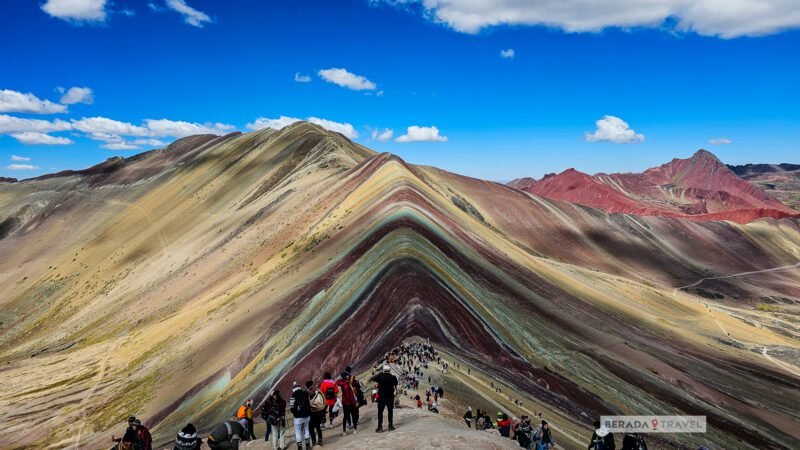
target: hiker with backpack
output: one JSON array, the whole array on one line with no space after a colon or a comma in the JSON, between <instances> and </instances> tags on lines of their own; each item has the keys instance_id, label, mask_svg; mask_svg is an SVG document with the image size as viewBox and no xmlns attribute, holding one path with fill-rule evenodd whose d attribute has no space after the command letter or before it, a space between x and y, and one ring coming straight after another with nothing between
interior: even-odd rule
<instances>
[{"instance_id":1,"label":"hiker with backpack","mask_svg":"<svg viewBox=\"0 0 800 450\"><path fill-rule=\"evenodd\" d=\"M249 398L245 403L241 405L237 412L237 419L244 422L247 432L244 437L244 440L255 440L256 437L253 430L254 423L253 418L253 412L252 408L253 400Z\"/></svg>"},{"instance_id":2,"label":"hiker with backpack","mask_svg":"<svg viewBox=\"0 0 800 450\"><path fill-rule=\"evenodd\" d=\"M515 438L519 444L522 448L530 450L533 445L533 429L531 423L531 419L527 415L523 415L520 423L516 428Z\"/></svg>"},{"instance_id":3,"label":"hiker with backpack","mask_svg":"<svg viewBox=\"0 0 800 450\"><path fill-rule=\"evenodd\" d=\"M314 382L310 380L305 383L306 390L311 400L310 401L311 412L309 424L311 441L313 445L322 445L323 441L321 424L324 423L325 419L326 408L324 396L320 390L314 389Z\"/></svg>"},{"instance_id":4,"label":"hiker with backpack","mask_svg":"<svg viewBox=\"0 0 800 450\"><path fill-rule=\"evenodd\" d=\"M341 379L335 382L341 393L341 401L343 413L342 436L346 435L348 422L352 426L354 434L357 433L357 429L359 414L357 400L352 384L349 381L349 373L343 372L341 375Z\"/></svg>"},{"instance_id":5,"label":"hiker with backpack","mask_svg":"<svg viewBox=\"0 0 800 450\"><path fill-rule=\"evenodd\" d=\"M200 450L202 445L202 439L198 436L197 431L193 424L189 423L182 429L181 429L177 435L173 450Z\"/></svg>"},{"instance_id":6,"label":"hiker with backpack","mask_svg":"<svg viewBox=\"0 0 800 450\"><path fill-rule=\"evenodd\" d=\"M261 415L265 422L268 432L265 432L265 442L270 433L272 437L271 441L272 449L276 450L285 448L285 435L286 419L285 415L286 405L286 401L282 398L278 389L275 389L267 400L262 408Z\"/></svg>"},{"instance_id":7,"label":"hiker with backpack","mask_svg":"<svg viewBox=\"0 0 800 450\"><path fill-rule=\"evenodd\" d=\"M588 446L588 450L616 450L614 436L605 425L601 425L600 421L595 421L594 424L595 430L592 435L591 440Z\"/></svg>"},{"instance_id":8,"label":"hiker with backpack","mask_svg":"<svg viewBox=\"0 0 800 450\"><path fill-rule=\"evenodd\" d=\"M323 378L320 388L325 398L325 402L330 419L330 424L329 428L333 429L333 409L336 403L339 391L330 373L331 372L325 372Z\"/></svg>"},{"instance_id":9,"label":"hiker with backpack","mask_svg":"<svg viewBox=\"0 0 800 450\"><path fill-rule=\"evenodd\" d=\"M239 422L234 418L217 425L208 433L207 444L213 450L238 450L242 438L247 432L246 427Z\"/></svg>"},{"instance_id":10,"label":"hiker with backpack","mask_svg":"<svg viewBox=\"0 0 800 450\"><path fill-rule=\"evenodd\" d=\"M622 450L647 450L647 446L645 441L643 437L637 433L626 433L623 437L622 446Z\"/></svg>"},{"instance_id":11,"label":"hiker with backpack","mask_svg":"<svg viewBox=\"0 0 800 450\"><path fill-rule=\"evenodd\" d=\"M388 425L388 431L394 431L393 420L394 396L398 381L396 377L392 375L390 366L387 364L383 366L382 372L372 377L370 381L376 382L378 387L378 425L375 432L383 432L383 410L387 409Z\"/></svg>"},{"instance_id":12,"label":"hiker with backpack","mask_svg":"<svg viewBox=\"0 0 800 450\"><path fill-rule=\"evenodd\" d=\"M305 450L311 450L312 445L310 437L309 428L311 409L308 392L300 387L295 381L293 384L293 391L289 401L290 409L294 418L294 422L295 436L298 450L303 450L303 443L305 440Z\"/></svg>"}]
</instances>

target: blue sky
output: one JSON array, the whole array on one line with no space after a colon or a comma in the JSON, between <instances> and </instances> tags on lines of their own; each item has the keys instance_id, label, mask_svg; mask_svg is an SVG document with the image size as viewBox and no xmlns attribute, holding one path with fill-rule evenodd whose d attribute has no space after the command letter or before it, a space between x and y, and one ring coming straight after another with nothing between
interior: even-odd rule
<instances>
[{"instance_id":1,"label":"blue sky","mask_svg":"<svg viewBox=\"0 0 800 450\"><path fill-rule=\"evenodd\" d=\"M744 0L722 2L696 0L696 8L656 10L644 0L621 0L609 11L587 11L581 0L566 0L562 5L574 4L574 11L547 7L549 0L526 6L510 0L489 1L474 12L467 0L393 1L367 0L270 2L262 0L229 2L190 0L153 0L149 3L95 0L3 2L0 8L0 38L4 43L0 74L0 176L26 178L58 170L84 168L116 155L129 156L197 131L225 132L288 123L287 118L317 118L377 151L391 151L413 163L433 165L470 176L498 180L556 172L572 167L588 172L638 171L706 147L726 162L800 162L800 87L800 6L766 0L766 10L736 9ZM491 9L507 3L506 14ZM710 140L731 141L716 146Z\"/></svg>"}]
</instances>

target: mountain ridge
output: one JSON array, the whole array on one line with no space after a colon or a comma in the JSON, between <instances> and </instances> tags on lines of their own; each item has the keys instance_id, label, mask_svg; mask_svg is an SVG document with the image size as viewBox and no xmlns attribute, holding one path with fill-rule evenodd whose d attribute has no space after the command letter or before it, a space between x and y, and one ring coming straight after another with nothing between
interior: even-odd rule
<instances>
[{"instance_id":1,"label":"mountain ridge","mask_svg":"<svg viewBox=\"0 0 800 450\"><path fill-rule=\"evenodd\" d=\"M241 134L211 143L186 143L183 164L163 164L155 153L112 173L0 185L0 209L17 224L0 241L0 289L0 384L0 414L8 425L0 434L7 445L35 447L54 445L96 448L131 414L144 418L158 443L167 442L189 420L205 431L232 413L245 397L261 401L274 386L287 392L293 381L319 378L322 369L335 373L348 364L357 372L367 371L382 352L411 336L421 336L496 380L513 387L528 404L540 400L577 430L586 430L595 415L669 410L709 415L709 438L729 447L789 446L798 440L793 376L761 354L762 347L789 366L800 332L757 307L764 302L787 312L800 303L800 281L796 272L768 270L796 262L800 249L800 224L796 218L764 219L748 224L615 214L528 194L505 186L407 162L392 154L375 152L317 128L297 127ZM678 447L700 446L702 437L688 435L671 438ZM57 420L42 422L36 405L45 405ZM136 175L153 166L162 168L144 177ZM750 278L728 274L762 272Z\"/></svg>"},{"instance_id":2,"label":"mountain ridge","mask_svg":"<svg viewBox=\"0 0 800 450\"><path fill-rule=\"evenodd\" d=\"M547 175L540 180L524 178L511 181L507 185L521 190L548 198L573 202L602 209L608 212L677 217L693 220L729 220L745 223L764 217L780 218L785 217L797 217L800 212L792 209L745 180L740 178L711 153L702 149L685 159L675 158L669 162L646 170L641 173L599 173L592 176L570 168L556 175Z\"/></svg>"}]
</instances>

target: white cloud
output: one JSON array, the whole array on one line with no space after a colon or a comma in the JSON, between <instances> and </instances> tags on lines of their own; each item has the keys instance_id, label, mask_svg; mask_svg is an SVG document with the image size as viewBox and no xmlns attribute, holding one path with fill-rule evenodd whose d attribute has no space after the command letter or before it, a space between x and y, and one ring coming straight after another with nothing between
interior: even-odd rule
<instances>
[{"instance_id":1,"label":"white cloud","mask_svg":"<svg viewBox=\"0 0 800 450\"><path fill-rule=\"evenodd\" d=\"M260 130L266 128L270 128L275 130L279 130L291 124L302 120L302 119L293 117L281 116L279 118L273 119L262 117L258 118L253 122L246 125L247 128L253 130Z\"/></svg>"},{"instance_id":2,"label":"white cloud","mask_svg":"<svg viewBox=\"0 0 800 450\"><path fill-rule=\"evenodd\" d=\"M771 34L800 26L800 2L793 0L618 0L611 2L588 0L539 0L535 1L507 0L480 1L472 0L372 0L373 4L380 2L397 5L420 4L426 16L459 32L476 33L484 28L501 25L537 25L559 28L567 32L591 32L610 27L630 28L635 27L661 27L667 20L674 21L676 30L694 32L704 35L728 38Z\"/></svg>"},{"instance_id":3,"label":"white cloud","mask_svg":"<svg viewBox=\"0 0 800 450\"><path fill-rule=\"evenodd\" d=\"M267 128L278 130L304 119L293 117L281 116L278 118L273 119L262 117L258 118L253 122L246 125L247 129L256 130ZM348 123L337 122L312 116L305 120L320 126L328 130L340 133L349 138L354 139L358 137L358 133L352 125Z\"/></svg>"},{"instance_id":4,"label":"white cloud","mask_svg":"<svg viewBox=\"0 0 800 450\"><path fill-rule=\"evenodd\" d=\"M15 155L11 155L10 159L13 161L21 162L30 161L31 159L32 158L21 156Z\"/></svg>"},{"instance_id":5,"label":"white cloud","mask_svg":"<svg viewBox=\"0 0 800 450\"><path fill-rule=\"evenodd\" d=\"M50 101L40 99L31 93L23 93L6 89L0 90L0 112L13 112L43 114L49 114L66 112L67 107Z\"/></svg>"},{"instance_id":6,"label":"white cloud","mask_svg":"<svg viewBox=\"0 0 800 450\"><path fill-rule=\"evenodd\" d=\"M448 138L439 134L439 129L434 126L429 127L409 126L405 135L400 136L395 139L396 142L446 142Z\"/></svg>"},{"instance_id":7,"label":"white cloud","mask_svg":"<svg viewBox=\"0 0 800 450\"><path fill-rule=\"evenodd\" d=\"M199 28L203 28L205 22L211 22L211 18L206 14L198 10L193 8L186 3L185 0L166 0L167 7L179 13L184 16L184 21L189 24Z\"/></svg>"},{"instance_id":8,"label":"white cloud","mask_svg":"<svg viewBox=\"0 0 800 450\"><path fill-rule=\"evenodd\" d=\"M102 22L106 20L106 14L105 7L107 2L106 0L48 0L40 7L50 16L70 21L87 21Z\"/></svg>"},{"instance_id":9,"label":"white cloud","mask_svg":"<svg viewBox=\"0 0 800 450\"><path fill-rule=\"evenodd\" d=\"M340 133L345 136L351 139L354 139L358 137L358 133L351 124L347 123L341 123L315 117L309 117L307 120L312 123L316 124L328 130Z\"/></svg>"},{"instance_id":10,"label":"white cloud","mask_svg":"<svg viewBox=\"0 0 800 450\"><path fill-rule=\"evenodd\" d=\"M72 119L73 128L88 134L94 139L99 140L105 140L101 136L110 135L147 136L150 131L145 127L137 126L127 122L123 122L103 117L92 117L88 118L82 118L79 120Z\"/></svg>"},{"instance_id":11,"label":"white cloud","mask_svg":"<svg viewBox=\"0 0 800 450\"><path fill-rule=\"evenodd\" d=\"M294 76L294 81L296 82L303 83L307 83L311 81L311 77L308 75L301 74L300 72L296 72Z\"/></svg>"},{"instance_id":12,"label":"white cloud","mask_svg":"<svg viewBox=\"0 0 800 450\"><path fill-rule=\"evenodd\" d=\"M122 142L117 142L109 143L101 145L101 147L106 149L113 150L131 150L140 149L140 146L124 141L120 141Z\"/></svg>"},{"instance_id":13,"label":"white cloud","mask_svg":"<svg viewBox=\"0 0 800 450\"><path fill-rule=\"evenodd\" d=\"M501 50L500 52L500 56L501 58L512 59L515 57L515 50L510 48L510 49Z\"/></svg>"},{"instance_id":14,"label":"white cloud","mask_svg":"<svg viewBox=\"0 0 800 450\"><path fill-rule=\"evenodd\" d=\"M371 134L371 138L378 141L385 142L389 140L393 137L393 130L387 128L382 131L378 130L373 130Z\"/></svg>"},{"instance_id":15,"label":"white cloud","mask_svg":"<svg viewBox=\"0 0 800 450\"><path fill-rule=\"evenodd\" d=\"M29 119L0 114L0 134L21 133L21 132L32 131L45 133L50 132L64 131L72 129L72 125L68 122L58 119L53 121L38 119Z\"/></svg>"},{"instance_id":16,"label":"white cloud","mask_svg":"<svg viewBox=\"0 0 800 450\"><path fill-rule=\"evenodd\" d=\"M730 139L726 138L722 137L724 138L717 138L708 140L710 144L715 145L723 145L732 144L734 141Z\"/></svg>"},{"instance_id":17,"label":"white cloud","mask_svg":"<svg viewBox=\"0 0 800 450\"><path fill-rule=\"evenodd\" d=\"M13 170L35 170L40 168L37 166L26 164L12 164L5 166L6 169Z\"/></svg>"},{"instance_id":18,"label":"white cloud","mask_svg":"<svg viewBox=\"0 0 800 450\"><path fill-rule=\"evenodd\" d=\"M27 131L25 132L11 134L11 136L21 143L27 145L67 145L72 144L75 142L67 138L53 136L39 132Z\"/></svg>"},{"instance_id":19,"label":"white cloud","mask_svg":"<svg viewBox=\"0 0 800 450\"><path fill-rule=\"evenodd\" d=\"M165 119L147 119L144 121L149 132L149 136L158 137L172 136L177 138L199 134L225 134L234 129L233 125L218 123L207 123L203 124L180 121L176 121Z\"/></svg>"},{"instance_id":20,"label":"white cloud","mask_svg":"<svg viewBox=\"0 0 800 450\"><path fill-rule=\"evenodd\" d=\"M639 143L645 140L645 136L641 134L637 134L626 122L619 118L614 116L607 115L596 122L597 128L593 133L585 133L585 140L592 142L603 141L617 143Z\"/></svg>"},{"instance_id":21,"label":"white cloud","mask_svg":"<svg viewBox=\"0 0 800 450\"><path fill-rule=\"evenodd\" d=\"M65 104L75 104L80 103L89 104L93 103L93 92L91 88L85 87L72 87L64 92L64 88L58 88L63 94L60 100L60 103Z\"/></svg>"},{"instance_id":22,"label":"white cloud","mask_svg":"<svg viewBox=\"0 0 800 450\"><path fill-rule=\"evenodd\" d=\"M354 74L343 68L331 68L318 71L319 76L328 82L353 90L376 90L376 84L362 76Z\"/></svg>"}]
</instances>

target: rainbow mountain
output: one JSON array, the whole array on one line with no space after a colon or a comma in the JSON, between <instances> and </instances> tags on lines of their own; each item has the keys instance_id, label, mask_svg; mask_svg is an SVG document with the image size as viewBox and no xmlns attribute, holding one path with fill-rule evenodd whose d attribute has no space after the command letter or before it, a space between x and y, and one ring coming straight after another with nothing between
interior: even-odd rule
<instances>
[{"instance_id":1,"label":"rainbow mountain","mask_svg":"<svg viewBox=\"0 0 800 450\"><path fill-rule=\"evenodd\" d=\"M708 416L709 434L666 436L665 446L688 449L710 442L721 448L796 448L800 443L799 381L800 219L764 217L747 223L614 213L561 200L549 199L499 184L407 163L393 154L380 154L317 126L302 121L280 130L187 137L159 150L110 160L95 167L0 184L0 417L2 446L101 448L129 414L145 418L157 443L166 444L188 420L205 430L232 413L244 398L263 399L269 390L350 366L364 372L387 350L410 336L424 337L453 356L543 404L561 420L589 433L592 420L601 414L687 414Z\"/></svg>"}]
</instances>

